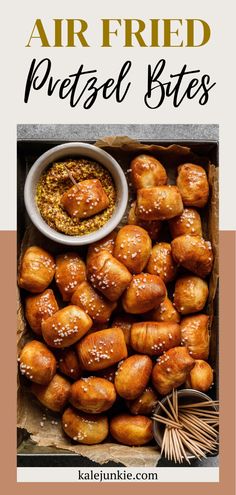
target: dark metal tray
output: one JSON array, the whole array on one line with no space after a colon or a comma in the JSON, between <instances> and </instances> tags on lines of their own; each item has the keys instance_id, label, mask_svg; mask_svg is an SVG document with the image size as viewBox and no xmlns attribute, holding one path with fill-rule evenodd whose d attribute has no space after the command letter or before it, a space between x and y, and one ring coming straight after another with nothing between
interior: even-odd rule
<instances>
[{"instance_id":1,"label":"dark metal tray","mask_svg":"<svg viewBox=\"0 0 236 495\"><path fill-rule=\"evenodd\" d=\"M52 147L69 141L68 139L62 140L52 140L18 139L17 144L17 239L18 253L26 229L31 223L24 206L24 184L29 170L37 158L43 153ZM86 458L70 453L65 453L64 449L55 451L52 447L39 447L34 445L29 438L28 434L21 430L18 430L18 442L17 467L32 466L36 467L45 466L68 466L72 467L83 466L100 466L100 465ZM190 147L192 151L200 157L207 159L217 167L219 164L219 146L218 141L210 140L187 140L189 141L167 139L169 140L141 140L140 142L144 144L156 144L164 147L173 144ZM218 466L218 457L214 456L210 456L204 461L192 460L191 467L204 466ZM158 466L169 466L178 467L178 465L164 459L160 459ZM119 149L113 148L108 151L119 161L121 160ZM215 315L218 315L218 297L216 297L215 304ZM211 392L213 399L218 395L216 387ZM105 466L123 466L121 464L110 462ZM79 141L94 144L96 140L81 140ZM216 358L216 366L218 370L218 355ZM47 246L51 242L46 238ZM189 466L185 463L180 466ZM218 341L218 331L216 337Z\"/></svg>"}]
</instances>

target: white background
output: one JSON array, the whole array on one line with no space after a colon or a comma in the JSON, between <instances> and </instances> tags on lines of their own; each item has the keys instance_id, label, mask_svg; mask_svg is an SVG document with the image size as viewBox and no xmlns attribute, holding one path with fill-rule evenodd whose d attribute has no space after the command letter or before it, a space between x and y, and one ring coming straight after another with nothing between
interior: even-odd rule
<instances>
[{"instance_id":1,"label":"white background","mask_svg":"<svg viewBox=\"0 0 236 495\"><path fill-rule=\"evenodd\" d=\"M171 467L149 468L148 467L142 468L120 468L108 467L103 466L102 472L107 474L126 471L132 474L134 478L142 473L146 475L149 473L158 473L158 480L155 480L156 483L161 482L169 482L173 483L180 482L189 482L196 483L207 482L212 483L219 482L219 468L213 467L179 467L169 468ZM17 468L17 482L78 482L78 471L80 471L83 476L87 474L91 477L91 470L94 473L100 473L101 469L96 467L90 468L76 468L62 467L58 468L48 467L39 467L35 468ZM149 480L145 479L145 482L153 482L152 478ZM98 482L95 480L88 480L96 483ZM121 482L120 480L116 482ZM134 482L134 480L129 481Z\"/></svg>"},{"instance_id":2,"label":"white background","mask_svg":"<svg viewBox=\"0 0 236 495\"><path fill-rule=\"evenodd\" d=\"M16 125L22 123L69 123L73 124L86 123L128 123L171 124L185 123L220 124L220 228L236 230L235 199L235 181L236 177L233 151L235 139L235 80L235 50L233 7L235 1L221 2L184 0L159 2L152 0L141 2L122 0L113 3L109 0L87 1L42 0L34 3L30 0L23 0L16 2L9 0L5 5L1 28L1 46L3 54L1 72L1 117L2 121L1 138L2 147L1 158L4 181L0 197L0 229L16 229ZM113 99L106 102L100 98L94 107L87 112L80 107L70 108L67 101L59 101L56 96L47 98L44 91L35 93L27 106L23 101L25 83L31 60L35 57L39 60L47 56L52 60L54 76L64 78L70 73L74 73L82 62L86 68L97 68L102 82L108 77L116 75L125 60L132 59L132 88L125 102L119 105ZM123 48L122 27L118 38L113 37L114 43L113 48L101 48L101 18L140 18L146 21L150 18L203 18L211 27L211 40L202 48ZM217 84L210 94L208 105L200 106L195 99L185 103L175 110L169 101L158 110L150 110L143 105L143 98L146 88L147 63L155 64L161 58L167 58L166 80L171 73L181 69L184 63L193 69L200 68L202 73L208 73ZM31 48L25 48L36 18L44 20L51 40L53 35L53 18L83 18L89 22L88 38L91 48L41 48L38 41L33 42Z\"/></svg>"}]
</instances>

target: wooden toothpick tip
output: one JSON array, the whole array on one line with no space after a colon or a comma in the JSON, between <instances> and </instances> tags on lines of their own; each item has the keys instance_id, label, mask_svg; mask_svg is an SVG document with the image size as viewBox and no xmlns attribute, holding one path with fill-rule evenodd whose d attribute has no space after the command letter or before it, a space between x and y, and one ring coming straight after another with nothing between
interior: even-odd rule
<instances>
[{"instance_id":1,"label":"wooden toothpick tip","mask_svg":"<svg viewBox=\"0 0 236 495\"><path fill-rule=\"evenodd\" d=\"M70 171L65 164L64 167L66 169L68 176L73 184L76 185L77 185L77 183Z\"/></svg>"}]
</instances>

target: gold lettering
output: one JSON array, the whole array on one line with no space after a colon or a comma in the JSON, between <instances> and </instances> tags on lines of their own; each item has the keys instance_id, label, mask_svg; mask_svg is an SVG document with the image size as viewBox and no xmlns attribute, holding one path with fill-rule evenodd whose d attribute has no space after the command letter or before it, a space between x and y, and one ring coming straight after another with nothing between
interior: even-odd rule
<instances>
[{"instance_id":1,"label":"gold lettering","mask_svg":"<svg viewBox=\"0 0 236 495\"><path fill-rule=\"evenodd\" d=\"M100 19L102 20L103 28L103 38L102 47L109 47L113 46L110 43L110 34L113 34L117 36L117 29L116 29L113 31L110 30L110 21L116 21L120 26L121 24L121 19Z\"/></svg>"},{"instance_id":2,"label":"gold lettering","mask_svg":"<svg viewBox=\"0 0 236 495\"><path fill-rule=\"evenodd\" d=\"M182 24L182 20L180 19L163 19L164 23L164 42L163 46L166 47L182 47L183 45L183 41L179 44L173 44L172 37L173 34L179 35L179 31L178 27L175 31L172 31L172 25L173 21L178 21L181 26Z\"/></svg>"},{"instance_id":3,"label":"gold lettering","mask_svg":"<svg viewBox=\"0 0 236 495\"><path fill-rule=\"evenodd\" d=\"M204 45L208 42L210 38L211 32L209 25L203 20L199 19L187 19L187 42L186 46L189 47L199 47ZM200 44L195 44L195 37L194 37L196 22L202 23L201 24L203 28L203 38Z\"/></svg>"},{"instance_id":4,"label":"gold lettering","mask_svg":"<svg viewBox=\"0 0 236 495\"><path fill-rule=\"evenodd\" d=\"M88 26L87 22L85 20L81 19L66 19L67 23L67 47L74 47L76 46L75 41L75 36L77 36L79 40L81 45L84 47L89 47L89 45L83 33L87 30ZM79 31L75 31L75 22L80 23L80 27Z\"/></svg>"},{"instance_id":5,"label":"gold lettering","mask_svg":"<svg viewBox=\"0 0 236 495\"><path fill-rule=\"evenodd\" d=\"M159 47L159 19L150 19L151 23L151 47Z\"/></svg>"},{"instance_id":6,"label":"gold lettering","mask_svg":"<svg viewBox=\"0 0 236 495\"><path fill-rule=\"evenodd\" d=\"M63 46L62 41L62 23L63 19L54 19L55 29L55 40L54 47L61 47Z\"/></svg>"},{"instance_id":7,"label":"gold lettering","mask_svg":"<svg viewBox=\"0 0 236 495\"><path fill-rule=\"evenodd\" d=\"M133 37L135 37L140 47L145 47L147 46L145 43L141 34L141 32L143 32L145 28L145 23L143 20L137 19L125 19L125 47L132 47L134 46L132 41ZM138 23L138 26L136 30L134 30L133 25L134 22Z\"/></svg>"},{"instance_id":8,"label":"gold lettering","mask_svg":"<svg viewBox=\"0 0 236 495\"><path fill-rule=\"evenodd\" d=\"M35 22L34 26L27 44L26 43L26 47L30 47L31 45L31 40L34 39L41 39L41 46L44 47L49 47L50 45L47 38L41 19L37 19Z\"/></svg>"}]
</instances>

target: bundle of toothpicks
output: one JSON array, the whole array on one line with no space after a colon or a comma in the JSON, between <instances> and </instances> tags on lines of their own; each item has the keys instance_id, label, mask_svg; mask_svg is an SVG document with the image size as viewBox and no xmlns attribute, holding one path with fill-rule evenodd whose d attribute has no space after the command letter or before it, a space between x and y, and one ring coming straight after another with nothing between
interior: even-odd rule
<instances>
[{"instance_id":1,"label":"bundle of toothpicks","mask_svg":"<svg viewBox=\"0 0 236 495\"><path fill-rule=\"evenodd\" d=\"M171 398L167 396L167 402L166 406L158 401L164 415L153 414L153 420L165 425L161 448L161 455L163 455L169 460L173 460L177 463L182 463L185 459L190 465L189 456L193 456L199 459L206 458L206 455L216 453L218 449L218 434L219 420L218 401L209 400L205 401L192 403L178 404L178 393L173 389Z\"/></svg>"}]
</instances>

